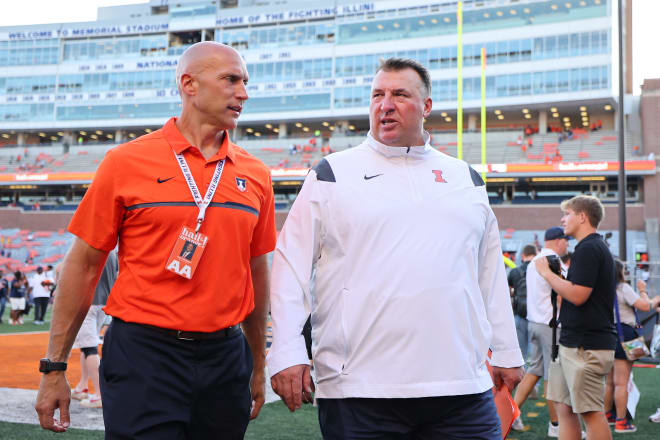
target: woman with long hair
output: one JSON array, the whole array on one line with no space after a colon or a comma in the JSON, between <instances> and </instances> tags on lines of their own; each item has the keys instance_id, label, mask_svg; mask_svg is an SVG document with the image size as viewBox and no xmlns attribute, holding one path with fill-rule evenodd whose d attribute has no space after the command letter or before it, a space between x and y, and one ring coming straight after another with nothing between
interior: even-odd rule
<instances>
[{"instance_id":1,"label":"woman with long hair","mask_svg":"<svg viewBox=\"0 0 660 440\"><path fill-rule=\"evenodd\" d=\"M628 383L630 374L632 369L633 361L628 360L621 344L617 344L613 368L607 379L605 399L605 407L609 424L615 426L615 432L622 433L635 432L637 428L627 419ZM660 295L650 299L647 294L646 283L640 279L637 283L639 295L626 280L628 273L623 263L619 259L615 260L617 283L616 299L618 303L621 332L619 340L627 341L637 338L639 335L636 329L637 323L635 310L644 311L649 311L653 308L657 308L660 301Z\"/></svg>"}]
</instances>

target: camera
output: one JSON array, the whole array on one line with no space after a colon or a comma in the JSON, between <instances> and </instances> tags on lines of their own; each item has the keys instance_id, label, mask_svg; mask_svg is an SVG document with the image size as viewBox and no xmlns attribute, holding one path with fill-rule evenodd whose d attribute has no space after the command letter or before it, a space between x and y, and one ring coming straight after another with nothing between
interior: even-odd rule
<instances>
[{"instance_id":1,"label":"camera","mask_svg":"<svg viewBox=\"0 0 660 440\"><path fill-rule=\"evenodd\" d=\"M549 325L552 329L552 345L551 356L553 362L558 358L558 351L559 347L557 343L558 314L557 294L554 288L551 292L551 300L553 311L553 315ZM561 278L563 278L561 271L561 263L559 257L555 255L546 256L550 270Z\"/></svg>"},{"instance_id":2,"label":"camera","mask_svg":"<svg viewBox=\"0 0 660 440\"><path fill-rule=\"evenodd\" d=\"M549 255L547 256L546 256L549 266L550 270L557 275L561 277L562 276L561 269L561 262L559 257L555 255Z\"/></svg>"}]
</instances>

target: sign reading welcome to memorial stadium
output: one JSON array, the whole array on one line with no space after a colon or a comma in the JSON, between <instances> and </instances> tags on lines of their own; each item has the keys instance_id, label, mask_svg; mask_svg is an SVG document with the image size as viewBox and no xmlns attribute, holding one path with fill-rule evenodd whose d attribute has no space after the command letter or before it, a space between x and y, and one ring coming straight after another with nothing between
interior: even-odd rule
<instances>
[{"instance_id":1,"label":"sign reading welcome to memorial stadium","mask_svg":"<svg viewBox=\"0 0 660 440\"><path fill-rule=\"evenodd\" d=\"M27 30L4 32L0 32L0 40L34 40L64 38L71 38L90 37L106 35L121 35L162 32L167 32L169 28L169 24L165 22L157 23L130 24L126 25L122 24L65 24Z\"/></svg>"}]
</instances>

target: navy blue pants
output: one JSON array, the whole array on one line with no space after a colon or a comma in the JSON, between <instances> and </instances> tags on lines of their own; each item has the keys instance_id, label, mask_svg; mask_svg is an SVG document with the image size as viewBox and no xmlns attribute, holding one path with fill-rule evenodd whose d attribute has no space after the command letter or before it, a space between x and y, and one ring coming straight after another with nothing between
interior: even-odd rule
<instances>
[{"instance_id":1,"label":"navy blue pants","mask_svg":"<svg viewBox=\"0 0 660 440\"><path fill-rule=\"evenodd\" d=\"M395 440L456 440L460 439L481 440L501 440L502 436L499 418L494 404L492 390L479 394L420 398L398 399L363 398L331 399L318 399L319 419L322 435L325 440L353 440L362 439Z\"/></svg>"},{"instance_id":2,"label":"navy blue pants","mask_svg":"<svg viewBox=\"0 0 660 440\"><path fill-rule=\"evenodd\" d=\"M145 327L114 319L105 335L100 370L100 382L106 439L243 439L249 420L251 401L249 382L252 371L252 359L250 349L242 332L237 331L227 338L198 341L181 340Z\"/></svg>"},{"instance_id":3,"label":"navy blue pants","mask_svg":"<svg viewBox=\"0 0 660 440\"><path fill-rule=\"evenodd\" d=\"M37 321L43 321L45 317L46 312L50 298L48 297L38 297L34 299L34 307L35 305L34 320Z\"/></svg>"}]
</instances>

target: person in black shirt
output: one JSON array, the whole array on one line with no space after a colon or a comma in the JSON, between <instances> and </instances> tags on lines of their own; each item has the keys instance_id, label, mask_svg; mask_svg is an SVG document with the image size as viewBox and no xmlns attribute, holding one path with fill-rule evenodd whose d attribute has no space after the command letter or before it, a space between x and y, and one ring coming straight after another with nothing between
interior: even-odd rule
<instances>
[{"instance_id":1,"label":"person in black shirt","mask_svg":"<svg viewBox=\"0 0 660 440\"><path fill-rule=\"evenodd\" d=\"M546 259L538 259L535 263L539 274L545 278L557 294L562 297L560 316L561 330L559 341L559 357L550 366L549 376L548 399L556 402L560 428L560 438L564 440L580 440L581 432L578 414L582 416L586 425L588 439L611 440L611 433L604 412L604 397L606 376L612 367L617 339L612 311L616 288L614 261L607 245L596 230L604 216L604 209L599 200L591 196L580 195L561 203L561 207L564 214L561 221L565 234L578 240L567 276L565 280L551 272Z\"/></svg>"}]
</instances>

